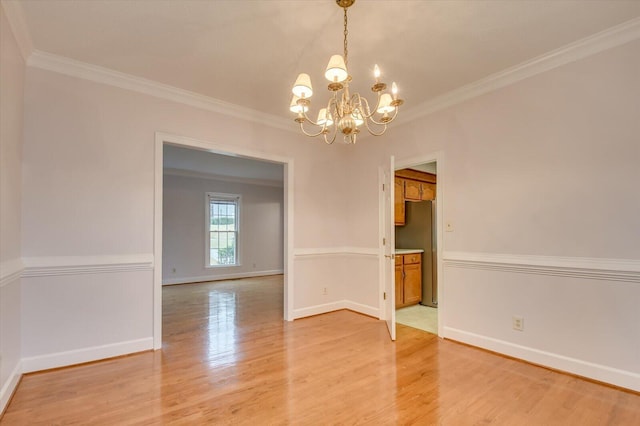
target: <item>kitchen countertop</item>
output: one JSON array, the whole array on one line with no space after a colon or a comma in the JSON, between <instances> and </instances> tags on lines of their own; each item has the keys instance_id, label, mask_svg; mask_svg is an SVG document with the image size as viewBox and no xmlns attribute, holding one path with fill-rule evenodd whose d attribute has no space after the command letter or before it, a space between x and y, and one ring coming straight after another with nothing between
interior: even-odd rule
<instances>
[{"instance_id":1,"label":"kitchen countertop","mask_svg":"<svg viewBox=\"0 0 640 426\"><path fill-rule=\"evenodd\" d=\"M422 253L425 251L422 249L395 249L395 254L397 255L401 255L417 253Z\"/></svg>"}]
</instances>

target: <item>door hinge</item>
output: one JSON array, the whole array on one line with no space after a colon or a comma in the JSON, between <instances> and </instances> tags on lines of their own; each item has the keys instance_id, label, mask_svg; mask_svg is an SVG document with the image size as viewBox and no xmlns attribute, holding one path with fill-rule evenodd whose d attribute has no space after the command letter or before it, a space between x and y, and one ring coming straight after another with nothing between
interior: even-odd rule
<instances>
[{"instance_id":1,"label":"door hinge","mask_svg":"<svg viewBox=\"0 0 640 426\"><path fill-rule=\"evenodd\" d=\"M383 295L383 299L386 300L386 292L384 292Z\"/></svg>"},{"instance_id":2,"label":"door hinge","mask_svg":"<svg viewBox=\"0 0 640 426\"><path fill-rule=\"evenodd\" d=\"M383 238L383 245L386 245L386 238Z\"/></svg>"},{"instance_id":3,"label":"door hinge","mask_svg":"<svg viewBox=\"0 0 640 426\"><path fill-rule=\"evenodd\" d=\"M382 189L384 193L385 190L385 185L383 182Z\"/></svg>"}]
</instances>

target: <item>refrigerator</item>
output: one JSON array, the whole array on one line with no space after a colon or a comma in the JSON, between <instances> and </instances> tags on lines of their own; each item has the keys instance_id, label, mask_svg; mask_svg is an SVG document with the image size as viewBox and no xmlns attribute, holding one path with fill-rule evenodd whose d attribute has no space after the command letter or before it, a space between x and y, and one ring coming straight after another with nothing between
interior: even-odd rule
<instances>
[{"instance_id":1,"label":"refrigerator","mask_svg":"<svg viewBox=\"0 0 640 426\"><path fill-rule=\"evenodd\" d=\"M421 304L426 306L437 307L438 303L437 282L437 264L436 229L435 222L436 216L435 212L436 200L432 201L419 201L415 202L409 201L405 202L406 214L406 224L402 226L395 226L396 249L423 249L422 264L422 299Z\"/></svg>"}]
</instances>

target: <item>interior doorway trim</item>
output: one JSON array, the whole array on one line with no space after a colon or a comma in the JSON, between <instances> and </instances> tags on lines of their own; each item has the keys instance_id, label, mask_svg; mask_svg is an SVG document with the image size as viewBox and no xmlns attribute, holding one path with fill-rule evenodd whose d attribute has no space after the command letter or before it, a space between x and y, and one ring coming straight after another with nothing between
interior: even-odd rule
<instances>
[{"instance_id":1,"label":"interior doorway trim","mask_svg":"<svg viewBox=\"0 0 640 426\"><path fill-rule=\"evenodd\" d=\"M436 239L437 245L437 268L438 310L438 336L443 338L444 322L446 307L446 286L443 271L443 254L444 250L443 243L443 233L444 229L443 222L443 211L444 197L446 186L445 164L443 151L437 151L432 153L420 156L414 156L395 160L395 169L397 170L428 163L436 162L437 171L436 200L436 229L437 235Z\"/></svg>"},{"instance_id":2,"label":"interior doorway trim","mask_svg":"<svg viewBox=\"0 0 640 426\"><path fill-rule=\"evenodd\" d=\"M153 343L154 349L160 349L162 345L162 229L163 207L163 145L167 144L196 149L219 154L243 157L259 160L283 164L284 170L284 258L284 308L283 316L285 320L290 321L294 320L293 311L293 228L293 188L294 162L292 158L280 156L236 146L227 145L161 132L155 132L154 193L154 257L153 280Z\"/></svg>"}]
</instances>

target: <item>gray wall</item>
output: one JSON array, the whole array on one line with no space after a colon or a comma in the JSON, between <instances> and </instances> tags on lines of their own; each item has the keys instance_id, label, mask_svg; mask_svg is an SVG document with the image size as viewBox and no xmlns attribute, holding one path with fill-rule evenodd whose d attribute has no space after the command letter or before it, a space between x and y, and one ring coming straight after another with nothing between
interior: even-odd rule
<instances>
[{"instance_id":1,"label":"gray wall","mask_svg":"<svg viewBox=\"0 0 640 426\"><path fill-rule=\"evenodd\" d=\"M164 174L163 215L163 284L171 284L214 279L233 278L266 274L281 273L283 268L283 188L234 182L227 182L211 179L170 175ZM241 194L239 256L240 266L205 268L205 245L205 196L207 192Z\"/></svg>"}]
</instances>

